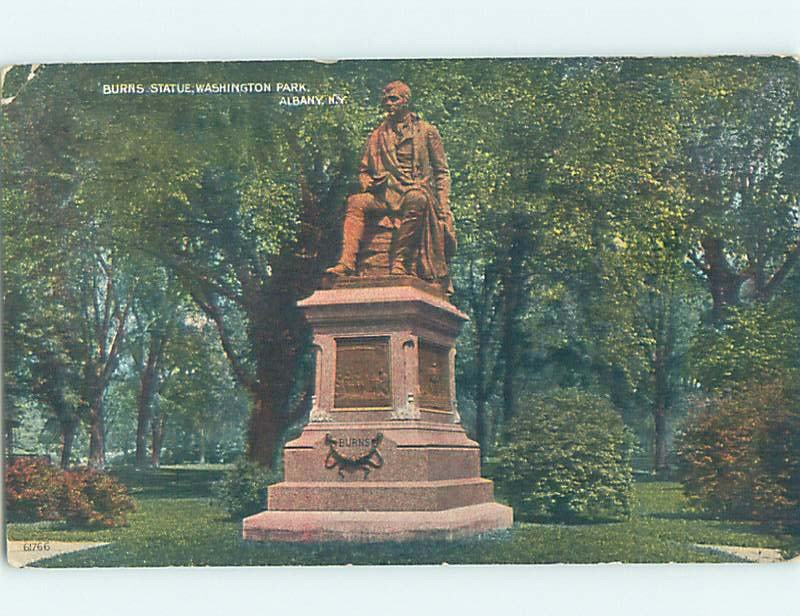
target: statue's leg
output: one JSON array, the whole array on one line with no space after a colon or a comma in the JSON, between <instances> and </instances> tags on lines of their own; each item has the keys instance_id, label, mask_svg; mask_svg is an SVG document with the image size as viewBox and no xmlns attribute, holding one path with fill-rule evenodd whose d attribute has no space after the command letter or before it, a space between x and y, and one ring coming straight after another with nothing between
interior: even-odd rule
<instances>
[{"instance_id":1,"label":"statue's leg","mask_svg":"<svg viewBox=\"0 0 800 616\"><path fill-rule=\"evenodd\" d=\"M409 190L403 197L401 204L402 218L396 241L395 253L390 272L393 275L413 275L413 260L419 251L420 235L426 210L430 206L427 195L421 190Z\"/></svg>"},{"instance_id":2,"label":"statue's leg","mask_svg":"<svg viewBox=\"0 0 800 616\"><path fill-rule=\"evenodd\" d=\"M355 273L357 256L361 240L363 236L365 223L365 216L367 212L380 208L373 195L366 193L360 193L349 196L347 202L347 209L344 221L342 247L340 259L336 265L328 269L327 272L336 275L345 275Z\"/></svg>"}]
</instances>

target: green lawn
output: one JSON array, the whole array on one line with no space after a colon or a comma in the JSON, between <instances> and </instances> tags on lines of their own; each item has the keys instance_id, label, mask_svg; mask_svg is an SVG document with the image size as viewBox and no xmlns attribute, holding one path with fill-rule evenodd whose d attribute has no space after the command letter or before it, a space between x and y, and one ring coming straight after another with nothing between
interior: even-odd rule
<instances>
[{"instance_id":1,"label":"green lawn","mask_svg":"<svg viewBox=\"0 0 800 616\"><path fill-rule=\"evenodd\" d=\"M395 544L325 544L297 545L273 543L246 543L240 539L240 524L209 500L209 484L223 472L214 466L201 468L174 467L143 473L127 471L120 474L138 500L138 511L130 515L128 527L93 531L70 529L61 523L8 524L8 535L11 540L41 541L46 540L111 542L108 546L53 558L36 564L45 567L332 564L542 563L637 562L730 562L736 559L695 548L694 543L781 548L789 555L800 553L800 538L749 523L708 520L683 512L684 500L678 484L665 482L640 482L635 485L635 507L630 520L614 523L575 525L520 523L510 530L462 541Z\"/></svg>"}]
</instances>

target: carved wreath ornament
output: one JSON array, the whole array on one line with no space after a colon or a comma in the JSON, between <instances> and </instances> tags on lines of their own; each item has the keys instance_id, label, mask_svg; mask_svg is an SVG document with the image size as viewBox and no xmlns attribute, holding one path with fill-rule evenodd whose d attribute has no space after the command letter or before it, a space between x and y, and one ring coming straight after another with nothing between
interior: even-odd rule
<instances>
[{"instance_id":1,"label":"carved wreath ornament","mask_svg":"<svg viewBox=\"0 0 800 616\"><path fill-rule=\"evenodd\" d=\"M379 431L374 438L369 439L370 448L365 452L354 455L347 455L338 450L339 440L335 439L330 433L326 434L324 443L330 447L324 463L326 469L338 468L339 478L344 479L344 472L346 471L351 473L360 470L364 472L364 479L366 479L372 468L382 468L384 461L378 449L383 439L383 434Z\"/></svg>"}]
</instances>

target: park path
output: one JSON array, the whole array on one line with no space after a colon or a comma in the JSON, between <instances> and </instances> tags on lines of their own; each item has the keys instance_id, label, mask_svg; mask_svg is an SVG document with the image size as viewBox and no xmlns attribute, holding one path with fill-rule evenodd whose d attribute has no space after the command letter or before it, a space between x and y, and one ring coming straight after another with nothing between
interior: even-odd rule
<instances>
[{"instance_id":1,"label":"park path","mask_svg":"<svg viewBox=\"0 0 800 616\"><path fill-rule=\"evenodd\" d=\"M771 548L767 548L736 546L701 544L696 544L696 547L705 550L717 552L733 556L752 563L771 563L784 562L780 549ZM790 561L796 561L796 558Z\"/></svg>"},{"instance_id":2,"label":"park path","mask_svg":"<svg viewBox=\"0 0 800 616\"><path fill-rule=\"evenodd\" d=\"M35 541L6 541L7 557L10 565L16 567L25 567L35 562L63 554L104 546L109 543L93 542Z\"/></svg>"}]
</instances>

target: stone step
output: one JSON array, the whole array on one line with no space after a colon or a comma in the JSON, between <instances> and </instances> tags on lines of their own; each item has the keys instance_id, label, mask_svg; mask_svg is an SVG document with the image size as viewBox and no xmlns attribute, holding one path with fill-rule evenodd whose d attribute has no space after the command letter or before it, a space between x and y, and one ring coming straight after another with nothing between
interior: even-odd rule
<instances>
[{"instance_id":1,"label":"stone step","mask_svg":"<svg viewBox=\"0 0 800 616\"><path fill-rule=\"evenodd\" d=\"M368 481L312 482L284 482L270 486L268 492L268 510L275 511L437 511L493 501L493 482L487 479L477 477L473 478L443 481L402 481L382 482Z\"/></svg>"},{"instance_id":2,"label":"stone step","mask_svg":"<svg viewBox=\"0 0 800 616\"><path fill-rule=\"evenodd\" d=\"M512 508L493 502L479 504L440 511L268 511L243 519L243 536L244 540L267 541L314 542L328 541L373 542L423 540L449 540L510 527L513 523Z\"/></svg>"}]
</instances>

